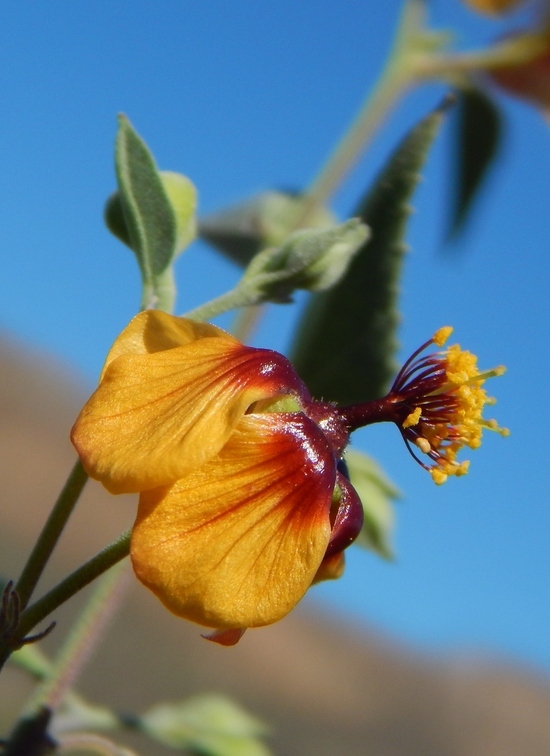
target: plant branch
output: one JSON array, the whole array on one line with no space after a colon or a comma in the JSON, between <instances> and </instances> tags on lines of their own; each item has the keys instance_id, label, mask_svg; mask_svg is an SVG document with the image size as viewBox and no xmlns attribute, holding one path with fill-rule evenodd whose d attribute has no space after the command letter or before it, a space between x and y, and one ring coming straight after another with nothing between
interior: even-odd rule
<instances>
[{"instance_id":1,"label":"plant branch","mask_svg":"<svg viewBox=\"0 0 550 756\"><path fill-rule=\"evenodd\" d=\"M88 479L88 475L84 470L79 459L74 466L29 557L15 588L19 597L21 609L25 609L40 577L73 510Z\"/></svg>"},{"instance_id":2,"label":"plant branch","mask_svg":"<svg viewBox=\"0 0 550 756\"><path fill-rule=\"evenodd\" d=\"M129 554L131 529L129 529L57 585L23 612L21 616L16 636L5 639L0 639L0 670L9 656L21 643L26 635L39 623L55 610L83 588Z\"/></svg>"}]
</instances>

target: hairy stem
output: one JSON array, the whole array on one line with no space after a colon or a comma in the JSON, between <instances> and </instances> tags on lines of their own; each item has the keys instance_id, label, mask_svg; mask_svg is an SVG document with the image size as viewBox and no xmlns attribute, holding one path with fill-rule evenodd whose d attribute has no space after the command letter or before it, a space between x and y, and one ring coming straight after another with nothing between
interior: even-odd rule
<instances>
[{"instance_id":1,"label":"hairy stem","mask_svg":"<svg viewBox=\"0 0 550 756\"><path fill-rule=\"evenodd\" d=\"M26 607L41 575L70 516L88 479L88 475L84 470L79 459L72 470L29 557L15 588L19 596L21 609Z\"/></svg>"},{"instance_id":2,"label":"hairy stem","mask_svg":"<svg viewBox=\"0 0 550 756\"><path fill-rule=\"evenodd\" d=\"M72 573L22 613L15 638L0 639L0 670L12 651L22 644L26 635L39 623L55 610L83 588L129 554L131 528Z\"/></svg>"}]
</instances>

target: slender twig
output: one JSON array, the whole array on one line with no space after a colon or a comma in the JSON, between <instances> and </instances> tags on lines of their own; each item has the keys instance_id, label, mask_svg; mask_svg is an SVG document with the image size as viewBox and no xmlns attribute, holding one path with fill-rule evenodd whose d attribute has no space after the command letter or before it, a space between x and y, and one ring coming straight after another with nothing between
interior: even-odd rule
<instances>
[{"instance_id":1,"label":"slender twig","mask_svg":"<svg viewBox=\"0 0 550 756\"><path fill-rule=\"evenodd\" d=\"M23 637L52 612L87 585L129 554L131 530L128 530L67 577L23 612L20 619L17 635L8 641L0 642L0 669Z\"/></svg>"},{"instance_id":2,"label":"slender twig","mask_svg":"<svg viewBox=\"0 0 550 756\"><path fill-rule=\"evenodd\" d=\"M79 459L72 470L29 557L15 588L19 598L21 609L25 609L44 569L88 479Z\"/></svg>"}]
</instances>

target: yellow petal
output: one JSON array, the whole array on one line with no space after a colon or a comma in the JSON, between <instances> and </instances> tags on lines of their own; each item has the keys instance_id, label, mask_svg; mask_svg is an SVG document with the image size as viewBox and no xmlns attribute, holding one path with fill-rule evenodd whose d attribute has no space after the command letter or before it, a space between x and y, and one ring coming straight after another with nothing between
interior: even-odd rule
<instances>
[{"instance_id":1,"label":"yellow petal","mask_svg":"<svg viewBox=\"0 0 550 756\"><path fill-rule=\"evenodd\" d=\"M330 506L336 473L334 459L323 434L315 424L299 412L244 416L228 443L216 459L177 482L173 487L159 489L142 494L132 537L131 553L135 574L173 613L205 626L223 629L260 626L276 622L291 610L310 586L323 559L330 537Z\"/></svg>"},{"instance_id":2,"label":"yellow petal","mask_svg":"<svg viewBox=\"0 0 550 756\"><path fill-rule=\"evenodd\" d=\"M240 419L253 402L288 392L292 387L299 388L300 382L287 359L276 353L244 346L234 339L206 336L183 346L147 354L123 354L110 363L98 388L80 413L72 432L72 439L87 472L114 494L141 491L172 483L215 456L227 441Z\"/></svg>"},{"instance_id":3,"label":"yellow petal","mask_svg":"<svg viewBox=\"0 0 550 756\"><path fill-rule=\"evenodd\" d=\"M234 337L213 325L175 316L158 310L146 310L136 315L117 338L107 356L101 378L103 376L109 364L118 357L124 354L144 354L167 350L182 346L196 340L211 336L217 336L224 338L233 343L237 343Z\"/></svg>"}]
</instances>

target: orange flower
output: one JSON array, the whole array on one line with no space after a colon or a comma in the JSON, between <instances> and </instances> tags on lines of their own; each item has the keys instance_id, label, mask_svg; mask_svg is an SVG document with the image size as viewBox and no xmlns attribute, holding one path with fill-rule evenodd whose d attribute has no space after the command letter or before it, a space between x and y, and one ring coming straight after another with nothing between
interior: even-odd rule
<instances>
[{"instance_id":1,"label":"orange flower","mask_svg":"<svg viewBox=\"0 0 550 756\"><path fill-rule=\"evenodd\" d=\"M481 385L488 376L501 374L501 369L479 374L474 356L456 346L417 361L418 354L431 343L441 346L451 329L442 329L407 361L386 398L342 408L314 401L286 358L276 352L245 346L219 328L151 310L140 313L118 338L110 351L97 389L78 416L71 437L87 472L113 493L140 492L139 506L130 548L135 574L175 614L216 630L209 638L227 646L237 642L246 628L272 624L287 614L315 581L338 578L344 568L343 553L360 532L363 518L362 504L349 481L343 457L350 431L373 422L390 421L397 423L410 450L412 444L426 454L432 465L421 463L438 483L466 471L466 463L458 463L455 456L462 446L478 447L483 426L503 432L494 421L482 421L481 412L488 399Z\"/></svg>"},{"instance_id":2,"label":"orange flower","mask_svg":"<svg viewBox=\"0 0 550 756\"><path fill-rule=\"evenodd\" d=\"M219 328L148 310L138 315L118 338L108 356L99 387L82 410L71 435L87 472L113 493L141 492L131 543L131 558L137 577L154 592L173 613L203 625L223 630L211 637L221 643L236 643L244 628L270 624L287 615L315 580L338 576L343 568L341 552L355 538L362 524L362 508L356 493L337 467L349 434L332 406L314 402L286 358L272 351L246 347Z\"/></svg>"}]
</instances>

